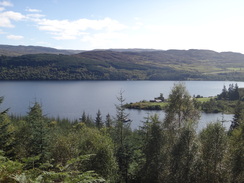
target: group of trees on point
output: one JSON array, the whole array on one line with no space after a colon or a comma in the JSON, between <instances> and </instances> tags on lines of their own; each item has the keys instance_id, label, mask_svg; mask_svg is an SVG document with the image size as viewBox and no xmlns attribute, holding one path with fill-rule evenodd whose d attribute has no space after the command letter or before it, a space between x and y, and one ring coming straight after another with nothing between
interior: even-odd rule
<instances>
[{"instance_id":1,"label":"group of trees on point","mask_svg":"<svg viewBox=\"0 0 244 183\"><path fill-rule=\"evenodd\" d=\"M222 93L217 96L217 99L222 100L220 99L225 100L239 100L240 96L239 95L239 88L237 84L236 83L234 87L234 84L230 84L228 90L227 89L225 85L224 86L222 90Z\"/></svg>"},{"instance_id":2,"label":"group of trees on point","mask_svg":"<svg viewBox=\"0 0 244 183\"><path fill-rule=\"evenodd\" d=\"M125 111L124 104L123 91L119 93L116 109L116 116L107 115L103 122L101 111L99 109L94 120L83 112L80 121L70 121L66 119L51 119L43 116L41 105L35 102L25 117L9 116L6 109L0 113L0 182L19 183L44 182L79 182L83 183L87 182L94 183L104 182L119 183L159 183L163 182L174 183L220 183L224 182L231 183L242 183L244 179L244 123L243 108L241 104L236 109L231 128L226 130L220 122L210 123L203 130L197 131L197 125L200 115L199 107L195 99L190 97L183 83L174 85L168 98L169 104L165 111L166 115L163 121L156 115L148 116L139 129L132 131L130 127L130 121ZM4 98L0 97L0 105Z\"/></svg>"}]
</instances>

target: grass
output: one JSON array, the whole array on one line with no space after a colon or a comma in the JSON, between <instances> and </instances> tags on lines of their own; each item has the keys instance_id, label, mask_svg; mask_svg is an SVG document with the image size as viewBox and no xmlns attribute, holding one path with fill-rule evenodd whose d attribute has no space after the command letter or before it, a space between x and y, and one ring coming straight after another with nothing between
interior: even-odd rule
<instances>
[{"instance_id":1,"label":"grass","mask_svg":"<svg viewBox=\"0 0 244 183\"><path fill-rule=\"evenodd\" d=\"M196 98L196 100L203 103L203 102L207 102L210 101L211 97L205 97L201 98Z\"/></svg>"},{"instance_id":2,"label":"grass","mask_svg":"<svg viewBox=\"0 0 244 183\"><path fill-rule=\"evenodd\" d=\"M243 68L239 67L233 68L235 67L231 67L226 69L229 69L227 70L236 71L243 71Z\"/></svg>"},{"instance_id":3,"label":"grass","mask_svg":"<svg viewBox=\"0 0 244 183\"><path fill-rule=\"evenodd\" d=\"M144 101L140 101L142 102L138 102L127 104L124 106L127 108L132 109L149 110L161 110L165 109L165 107L169 104L166 102L154 102ZM211 97L205 97L203 98L196 98L196 100L202 103L205 102L210 101Z\"/></svg>"}]
</instances>

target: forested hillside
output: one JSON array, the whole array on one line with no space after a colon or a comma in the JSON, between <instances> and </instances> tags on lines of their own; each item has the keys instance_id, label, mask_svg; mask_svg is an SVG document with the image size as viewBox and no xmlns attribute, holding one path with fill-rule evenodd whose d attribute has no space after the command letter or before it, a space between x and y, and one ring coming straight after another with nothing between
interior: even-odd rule
<instances>
[{"instance_id":1,"label":"forested hillside","mask_svg":"<svg viewBox=\"0 0 244 183\"><path fill-rule=\"evenodd\" d=\"M4 53L0 58L0 80L233 80L240 81L244 80L244 55L239 53L226 52L220 53L208 50L170 50L166 51L158 50L141 50L137 49L125 50L98 50L82 52L78 54L66 54L66 52L55 52L63 54L50 54L50 49L45 53L45 48L41 48L42 52L38 54L32 54L16 56L7 56Z\"/></svg>"},{"instance_id":2,"label":"forested hillside","mask_svg":"<svg viewBox=\"0 0 244 183\"><path fill-rule=\"evenodd\" d=\"M18 56L28 54L38 54L42 53L57 54L64 54L69 55L79 53L83 51L81 50L62 50L48 47L36 46L26 46L18 45L20 46L4 45L0 45L0 55L11 56Z\"/></svg>"},{"instance_id":3,"label":"forested hillside","mask_svg":"<svg viewBox=\"0 0 244 183\"><path fill-rule=\"evenodd\" d=\"M17 183L43 182L48 183L57 182L72 183L76 182L87 183L101 183L105 182L118 183L203 183L243 183L244 177L244 127L243 104L237 101L235 113L230 129L225 129L220 122L212 122L199 132L196 128L200 113L198 106L191 97L183 84L175 84L168 98L169 103L165 111L165 119L160 121L157 115L147 117L142 125L138 130L132 131L130 127L131 120L127 120L127 115L123 109L124 102L123 93L120 93L116 107L116 116L111 116L107 113L106 119L102 119L100 110L98 110L96 118L92 119L84 111L79 120L73 121L46 118L42 112L41 105L37 103L31 106L26 116L22 117L8 115L6 110L0 111L0 182ZM4 98L0 97L0 105Z\"/></svg>"}]
</instances>

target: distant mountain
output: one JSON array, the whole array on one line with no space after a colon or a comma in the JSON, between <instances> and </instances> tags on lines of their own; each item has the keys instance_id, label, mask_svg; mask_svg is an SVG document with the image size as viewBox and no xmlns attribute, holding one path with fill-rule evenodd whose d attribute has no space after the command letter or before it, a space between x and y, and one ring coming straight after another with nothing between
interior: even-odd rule
<instances>
[{"instance_id":1,"label":"distant mountain","mask_svg":"<svg viewBox=\"0 0 244 183\"><path fill-rule=\"evenodd\" d=\"M18 45L20 46L4 45L0 45L0 55L11 56L18 56L28 54L38 54L42 53L55 54L63 54L67 55L76 54L84 51L82 50L64 50L47 47L37 46L26 46Z\"/></svg>"},{"instance_id":2,"label":"distant mountain","mask_svg":"<svg viewBox=\"0 0 244 183\"><path fill-rule=\"evenodd\" d=\"M88 51L72 50L59 50L51 48L27 46L12 46L0 45L0 50L4 50L5 53L11 53L13 56L4 56L0 57L0 80L229 80L244 81L244 55L240 53L228 52L217 52L209 50L199 50L195 49L185 50L169 50L137 49L119 49L97 50ZM29 53L24 56L23 53Z\"/></svg>"}]
</instances>

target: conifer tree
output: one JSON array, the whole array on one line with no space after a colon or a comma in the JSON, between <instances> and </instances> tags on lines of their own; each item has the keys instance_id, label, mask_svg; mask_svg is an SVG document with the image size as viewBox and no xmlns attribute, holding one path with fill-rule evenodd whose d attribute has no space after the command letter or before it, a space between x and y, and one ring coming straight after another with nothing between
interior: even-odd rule
<instances>
[{"instance_id":1,"label":"conifer tree","mask_svg":"<svg viewBox=\"0 0 244 183\"><path fill-rule=\"evenodd\" d=\"M106 115L106 119L105 124L107 128L113 127L112 126L112 120L109 113Z\"/></svg>"},{"instance_id":2,"label":"conifer tree","mask_svg":"<svg viewBox=\"0 0 244 183\"><path fill-rule=\"evenodd\" d=\"M0 112L0 150L2 150L4 151L6 156L9 157L13 157L14 155L14 143L15 145L14 136L14 132L11 128L11 124L9 118L7 114L8 109L5 110ZM2 97L0 97L0 106L2 103L4 98Z\"/></svg>"},{"instance_id":3,"label":"conifer tree","mask_svg":"<svg viewBox=\"0 0 244 183\"><path fill-rule=\"evenodd\" d=\"M225 161L224 163L227 146L227 133L225 132L225 128L220 124L222 123L215 123L211 124L209 124L206 128L201 131L200 134L199 138L201 145L201 158L203 163L202 166L201 175L198 176L201 178L202 182L217 183L221 183L226 181L228 176L228 171L225 167Z\"/></svg>"},{"instance_id":4,"label":"conifer tree","mask_svg":"<svg viewBox=\"0 0 244 183\"><path fill-rule=\"evenodd\" d=\"M117 146L116 153L118 165L121 173L122 179L123 180L126 182L128 182L128 178L129 160L129 148L127 140L128 139L127 137L130 131L130 122L131 121L127 120L128 114L125 113L125 111L124 104L125 100L123 96L123 92L121 90L117 98L120 104L116 105L116 119L114 131L115 133L113 136L114 139Z\"/></svg>"},{"instance_id":5,"label":"conifer tree","mask_svg":"<svg viewBox=\"0 0 244 183\"><path fill-rule=\"evenodd\" d=\"M233 119L231 123L230 130L231 131L238 127L241 123L244 123L244 118L243 109L244 111L243 105L242 105L240 100L238 100L238 102L236 104L234 114Z\"/></svg>"},{"instance_id":6,"label":"conifer tree","mask_svg":"<svg viewBox=\"0 0 244 183\"><path fill-rule=\"evenodd\" d=\"M146 183L148 182L153 183L159 183L162 181L161 179L162 169L165 168L161 166L165 163L163 160L164 157L162 152L163 150L163 145L165 142L165 140L163 136L163 132L161 127L161 123L160 123L157 115L153 115L155 116L150 116L145 123L143 127L144 139L144 143L143 152L145 156L145 163L142 168L141 173L141 182Z\"/></svg>"},{"instance_id":7,"label":"conifer tree","mask_svg":"<svg viewBox=\"0 0 244 183\"><path fill-rule=\"evenodd\" d=\"M36 157L34 156L38 156L39 157L41 162L43 162L46 155L48 154L46 150L48 142L48 127L47 123L44 118L42 113L42 109L39 103L35 102L33 106L31 107L27 117L27 122L30 128L29 146L28 148L29 156Z\"/></svg>"},{"instance_id":8,"label":"conifer tree","mask_svg":"<svg viewBox=\"0 0 244 183\"><path fill-rule=\"evenodd\" d=\"M180 135L177 139L175 143L176 144L172 144L172 149L170 155L170 170L168 182L172 182L172 183L176 182L181 183L188 183L197 182L197 178L196 171L195 167L197 167L198 159L198 145L195 131L193 128L189 127L185 127L181 129Z\"/></svg>"},{"instance_id":9,"label":"conifer tree","mask_svg":"<svg viewBox=\"0 0 244 183\"><path fill-rule=\"evenodd\" d=\"M230 152L231 176L232 182L238 183L242 183L244 179L244 125L242 122L239 127L234 129L231 134L230 139L230 143L229 152Z\"/></svg>"},{"instance_id":10,"label":"conifer tree","mask_svg":"<svg viewBox=\"0 0 244 183\"><path fill-rule=\"evenodd\" d=\"M227 100L229 97L229 95L225 85L224 86L221 94L221 98L225 100Z\"/></svg>"},{"instance_id":11,"label":"conifer tree","mask_svg":"<svg viewBox=\"0 0 244 183\"><path fill-rule=\"evenodd\" d=\"M101 129L103 126L102 118L100 110L98 110L95 121L95 124L98 129Z\"/></svg>"}]
</instances>

